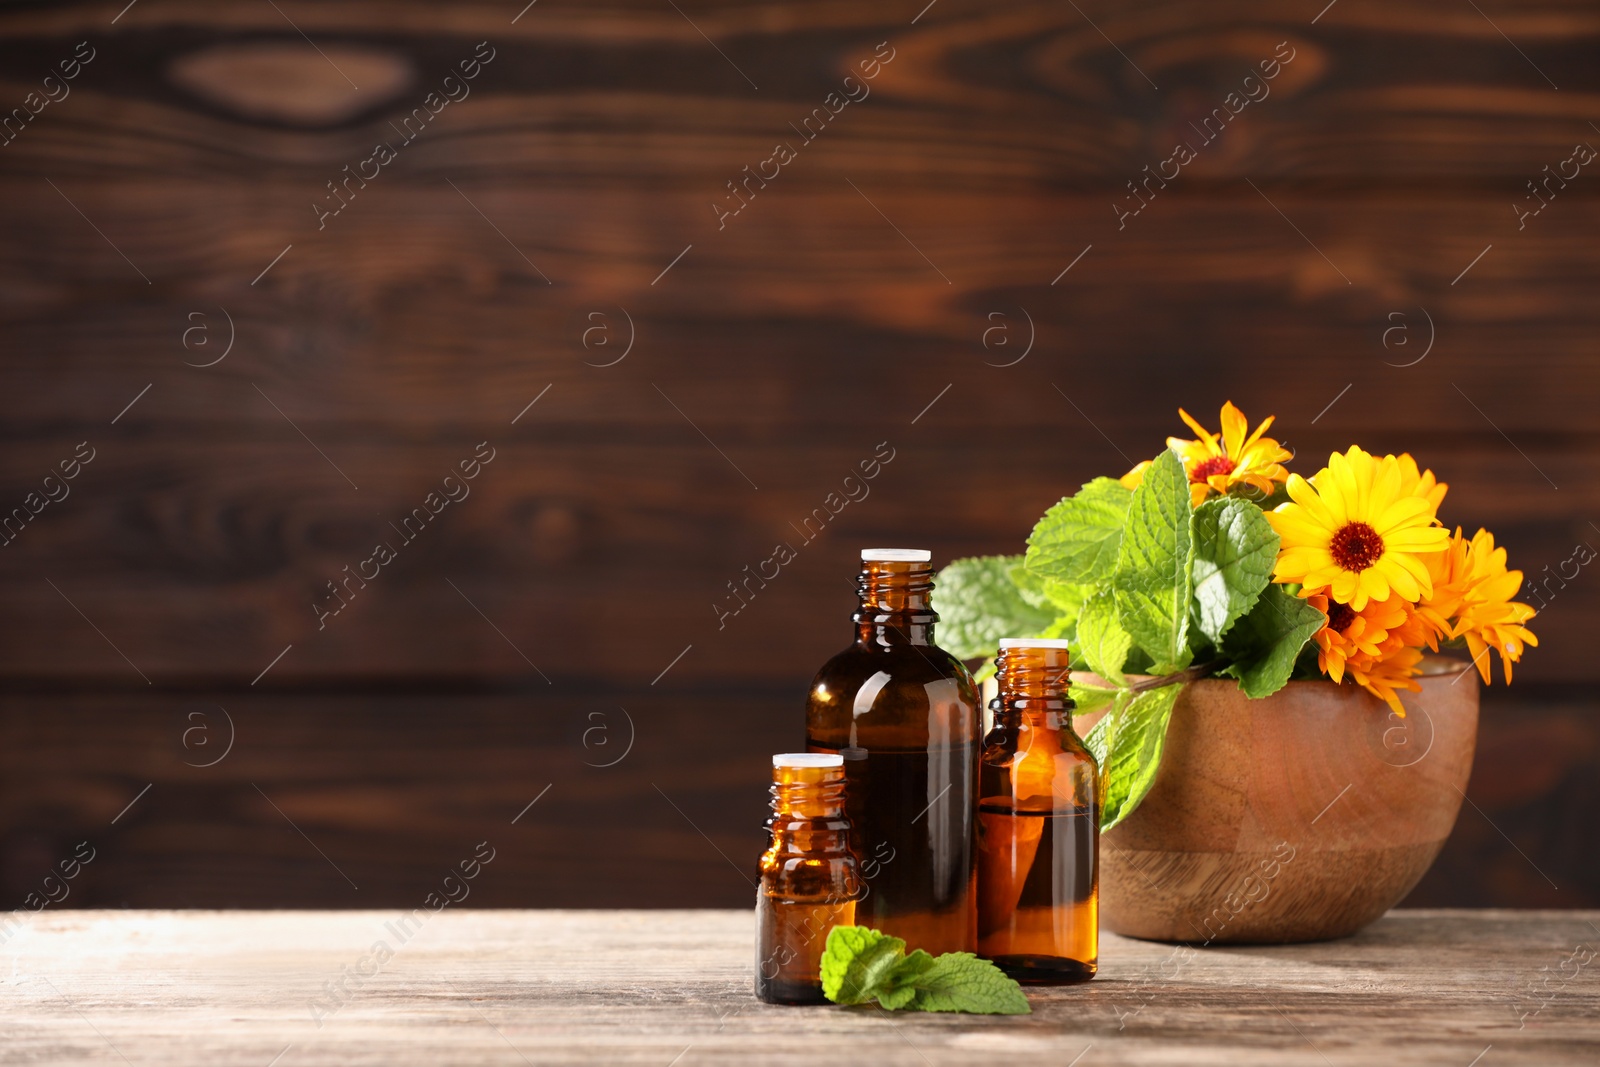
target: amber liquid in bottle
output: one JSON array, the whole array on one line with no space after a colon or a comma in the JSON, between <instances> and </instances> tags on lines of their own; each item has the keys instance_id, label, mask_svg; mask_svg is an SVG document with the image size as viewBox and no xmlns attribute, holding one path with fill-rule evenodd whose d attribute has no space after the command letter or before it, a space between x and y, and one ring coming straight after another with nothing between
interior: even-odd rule
<instances>
[{"instance_id":1,"label":"amber liquid in bottle","mask_svg":"<svg viewBox=\"0 0 1600 1067\"><path fill-rule=\"evenodd\" d=\"M934 954L976 949L975 808L980 732L975 686L962 663L934 644L930 553L918 550L863 550L855 642L822 666L812 685L807 708L807 746L810 751L838 753L844 757L852 848L859 861L866 890L856 909L856 924L876 928Z\"/></svg>"},{"instance_id":2,"label":"amber liquid in bottle","mask_svg":"<svg viewBox=\"0 0 1600 1067\"><path fill-rule=\"evenodd\" d=\"M1098 767L1071 727L1071 700L1067 697L1069 654L1064 641L1004 640L998 660L1000 695L991 705L996 723L984 742L978 811L979 901L979 952L1020 983L1063 984L1092 979L1098 968Z\"/></svg>"},{"instance_id":3,"label":"amber liquid in bottle","mask_svg":"<svg viewBox=\"0 0 1600 1067\"><path fill-rule=\"evenodd\" d=\"M835 925L853 925L861 884L855 859L849 850L849 825L844 813L845 780L841 757L822 754L800 753L773 756L771 844L760 860L761 879L757 897L756 994L763 1001L780 1004L825 1004L820 977L820 963L829 930Z\"/></svg>"}]
</instances>

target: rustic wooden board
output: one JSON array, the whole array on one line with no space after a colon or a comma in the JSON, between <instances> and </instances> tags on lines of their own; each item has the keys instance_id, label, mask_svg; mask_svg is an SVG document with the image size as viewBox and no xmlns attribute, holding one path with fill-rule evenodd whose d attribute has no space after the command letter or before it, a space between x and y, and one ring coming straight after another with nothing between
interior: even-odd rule
<instances>
[{"instance_id":1,"label":"rustic wooden board","mask_svg":"<svg viewBox=\"0 0 1600 1067\"><path fill-rule=\"evenodd\" d=\"M147 382L154 389L117 426L121 434L278 432L284 419L263 392L316 440L502 432L547 384L552 392L517 429L580 436L670 434L685 427L658 387L720 442L728 434L787 439L874 422L908 424L948 382L958 390L936 409L935 427L975 434L987 427L1059 425L1070 406L1049 386L1053 380L1126 450L1129 437L1173 433L1175 406L1214 409L1230 394L1251 413L1274 411L1295 439L1316 422L1368 437L1403 425L1411 442L1494 433L1473 402L1523 446L1594 444L1583 405L1600 387L1585 345L1600 316L1585 287L1600 261L1592 240L1600 209L1577 185L1519 233L1509 190L1317 191L1173 186L1120 231L1106 195L1029 190L1014 196L869 188L893 227L841 179L825 189L774 188L722 233L696 197L648 188L528 191L465 171L450 175L514 242L513 248L443 180L402 171L320 234L307 210L315 178L221 186L181 176L162 182L61 179L59 185L152 280L149 286L43 179L0 172L0 218L17 239L0 250L1 317L19 349L0 371L0 385L28 400L10 412L10 431L40 434L66 425L100 432ZM1512 353L1542 372L1504 381ZM1356 403L1322 410L1349 383ZM250 283L289 244L294 246L254 287Z\"/></svg>"},{"instance_id":2,"label":"rustic wooden board","mask_svg":"<svg viewBox=\"0 0 1600 1067\"><path fill-rule=\"evenodd\" d=\"M748 911L612 912L446 911L399 938L401 912L285 913L97 911L38 915L3 948L9 963L6 1062L203 1064L207 1067L473 1063L749 1064L831 1060L906 1065L959 1064L1295 1064L1590 1064L1600 1050L1600 982L1595 972L1600 912L1395 912L1349 940L1302 946L1191 949L1105 937L1099 977L1085 986L1031 991L1029 1017L887 1014L873 1008L788 1008L763 1005L751 993L753 922ZM354 971L373 971L335 999L323 987Z\"/></svg>"},{"instance_id":3,"label":"rustic wooden board","mask_svg":"<svg viewBox=\"0 0 1600 1067\"><path fill-rule=\"evenodd\" d=\"M961 555L1021 551L1034 521L1061 496L1124 462L1062 402L1058 428L999 431L972 441L906 423L886 434L896 455L867 489L808 543L800 527L876 448L876 435L854 431L827 442L765 442L723 434L720 444L762 487L756 490L687 424L626 444L502 438L494 461L408 545L395 529L476 442L374 445L355 434L327 435L320 443L362 487L356 491L286 423L265 429L278 439L196 446L170 429L156 439L106 440L60 504L49 504L0 554L8 613L0 614L0 669L13 677L246 687L289 645L295 646L259 685L371 678L522 680L647 685L690 643L696 646L660 684L777 684L800 693L814 669L848 639L857 550L866 544L914 541L943 562ZM1534 626L1542 642L1518 671L1524 683L1581 681L1593 676L1592 626L1600 591L1569 559L1579 543L1600 547L1600 534L1581 515L1600 515L1600 452L1541 450L1534 466L1496 434L1420 451L1452 484L1445 515L1468 529L1491 527L1517 567L1551 579L1550 613ZM70 435L35 441L0 460L16 487L16 503L78 442ZM730 591L783 541L799 556L731 618L742 602ZM370 582L339 589L349 606L320 623L317 611L340 606L327 584L353 575L381 541L398 555Z\"/></svg>"},{"instance_id":4,"label":"rustic wooden board","mask_svg":"<svg viewBox=\"0 0 1600 1067\"><path fill-rule=\"evenodd\" d=\"M25 136L40 158L83 166L82 138L100 138L102 155L134 165L238 177L312 161L350 162L345 146L365 148L400 104L410 108L483 38L493 40L497 55L453 121L453 147L430 146L431 158L491 165L523 180L699 183L706 163L716 171L758 161L885 39L896 51L865 101L846 110L824 134L837 159L874 166L909 181L965 186L1121 182L1171 152L1172 144L1286 42L1296 57L1198 165L1211 176L1285 174L1300 178L1423 183L1442 178L1522 179L1526 162L1586 136L1583 96L1597 88L1593 57L1600 21L1581 0L1557 0L1486 14L1437 0L1330 11L1238 0L1195 9L1154 1L1123 5L1018 4L1002 10L939 5L921 16L916 3L864 10L833 3L689 4L682 13L638 0L595 5L546 1L514 23L515 4L327 3L286 5L295 24L341 59L392 69L389 91L352 94L272 8L221 10L203 0L145 1L111 27L100 5L83 3L7 12L0 62L23 85L30 67L88 35L104 47L76 90L138 136L110 135L70 101ZM334 105L281 90L278 115L244 120L223 91L229 80L179 81L171 72L184 59L242 41L276 46L281 75L324 88Z\"/></svg>"},{"instance_id":5,"label":"rustic wooden board","mask_svg":"<svg viewBox=\"0 0 1600 1067\"><path fill-rule=\"evenodd\" d=\"M470 829L550 781L559 824L534 823L498 904L741 903L737 872L650 787L656 781L740 864L759 835L760 755L798 742L795 695L844 637L855 548L914 540L947 557L1016 549L1034 519L1063 492L1158 449L1180 404L1209 418L1227 397L1277 424L1307 466L1348 442L1415 452L1452 482L1448 519L1493 530L1528 572L1559 568L1580 540L1600 544L1595 207L1589 168L1519 231L1525 184L1596 134L1600 16L1583 0L1477 10L1453 0L1285 8L1259 2L1005 5L661 4L657 0L231 4L144 0L121 12L87 1L0 10L0 107L13 107L85 38L98 50L68 96L0 150L0 515L85 439L96 461L0 557L0 687L5 693L0 875L15 901L68 844L103 830L132 793L153 784L68 904L345 905L355 893L251 787L256 781L374 893L413 894ZM1594 906L1594 656L1600 585L1585 574L1558 591L1526 663L1498 734L1492 690L1472 790L1494 822L1467 811L1419 900ZM345 613L318 631L311 599L485 438L502 458ZM455 104L322 231L310 202L483 39L498 50L465 101ZM1282 40L1297 50L1272 90L1121 230L1111 203ZM721 230L709 204L883 40L897 50L871 89ZM719 630L713 605L884 439L898 458L756 602ZM186 713L220 706L241 715L241 748L211 773L183 766ZM644 748L611 772L583 766L590 712L639 714ZM668 872L663 889L626 879L626 860L646 854ZM611 345L583 347L598 321Z\"/></svg>"},{"instance_id":6,"label":"rustic wooden board","mask_svg":"<svg viewBox=\"0 0 1600 1067\"><path fill-rule=\"evenodd\" d=\"M768 755L803 743L794 692L779 690L675 690L545 686L536 680L519 694L396 687L389 693L151 692L139 685L120 694L10 693L0 699L0 899L20 904L80 841L90 841L100 855L72 884L66 907L396 907L423 896L464 847L488 834L504 844L493 875L472 888L472 907L728 907L746 904L764 836ZM1586 688L1494 689L1485 691L1477 757L1455 830L1408 905L1600 907L1600 861L1590 844L1600 793L1600 729Z\"/></svg>"}]
</instances>

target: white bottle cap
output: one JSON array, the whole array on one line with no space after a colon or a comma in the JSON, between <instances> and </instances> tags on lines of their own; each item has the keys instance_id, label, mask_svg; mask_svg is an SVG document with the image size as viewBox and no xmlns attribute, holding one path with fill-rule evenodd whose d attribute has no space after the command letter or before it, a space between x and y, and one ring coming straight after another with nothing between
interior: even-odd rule
<instances>
[{"instance_id":1,"label":"white bottle cap","mask_svg":"<svg viewBox=\"0 0 1600 1067\"><path fill-rule=\"evenodd\" d=\"M931 562L931 551L918 549L880 548L862 549L860 558L864 561L887 562Z\"/></svg>"},{"instance_id":2,"label":"white bottle cap","mask_svg":"<svg viewBox=\"0 0 1600 1067\"><path fill-rule=\"evenodd\" d=\"M1060 649L1065 650L1069 649L1069 641L1061 639L1016 638L1000 639L999 646L1000 650L1021 648Z\"/></svg>"},{"instance_id":3,"label":"white bottle cap","mask_svg":"<svg viewBox=\"0 0 1600 1067\"><path fill-rule=\"evenodd\" d=\"M844 757L835 753L785 753L772 755L773 767L816 768L842 767Z\"/></svg>"}]
</instances>

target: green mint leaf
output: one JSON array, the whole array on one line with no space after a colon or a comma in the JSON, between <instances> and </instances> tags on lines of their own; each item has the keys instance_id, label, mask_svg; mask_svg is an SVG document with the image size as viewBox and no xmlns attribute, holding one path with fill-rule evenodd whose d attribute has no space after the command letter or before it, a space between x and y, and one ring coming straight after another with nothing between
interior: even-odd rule
<instances>
[{"instance_id":1,"label":"green mint leaf","mask_svg":"<svg viewBox=\"0 0 1600 1067\"><path fill-rule=\"evenodd\" d=\"M1067 582L1055 579L1043 579L1043 589L1054 611L1059 615L1075 618L1084 602L1095 590L1095 584Z\"/></svg>"},{"instance_id":2,"label":"green mint leaf","mask_svg":"<svg viewBox=\"0 0 1600 1067\"><path fill-rule=\"evenodd\" d=\"M824 996L838 1004L860 1004L875 999L887 1010L949 1011L994 1014L1024 1014L1032 1011L1018 984L992 964L969 953L947 953L935 958L919 948L907 955L904 940L883 935L880 931L858 926L836 926L830 930L820 965Z\"/></svg>"},{"instance_id":3,"label":"green mint leaf","mask_svg":"<svg viewBox=\"0 0 1600 1067\"><path fill-rule=\"evenodd\" d=\"M877 998L883 1008L891 1011L905 1009L916 999L917 990L913 984L880 991Z\"/></svg>"},{"instance_id":4,"label":"green mint leaf","mask_svg":"<svg viewBox=\"0 0 1600 1067\"><path fill-rule=\"evenodd\" d=\"M887 979L903 960L905 944L903 940L887 936L874 929L857 926L835 926L829 931L820 965L820 971L824 996L838 1004L864 1003L877 997L881 989L888 988Z\"/></svg>"},{"instance_id":5,"label":"green mint leaf","mask_svg":"<svg viewBox=\"0 0 1600 1067\"><path fill-rule=\"evenodd\" d=\"M938 572L933 593L933 606L940 616L939 644L960 659L993 658L1000 638L1037 636L1057 617L1057 611L1032 604L1013 580L1010 571L1020 563L1021 557L986 556L956 560Z\"/></svg>"},{"instance_id":6,"label":"green mint leaf","mask_svg":"<svg viewBox=\"0 0 1600 1067\"><path fill-rule=\"evenodd\" d=\"M997 1014L1029 1014L1031 1008L1018 983L1004 974L994 963L965 952L944 953L932 961L932 966L917 974L910 983L916 989L910 1007L922 1011Z\"/></svg>"},{"instance_id":7,"label":"green mint leaf","mask_svg":"<svg viewBox=\"0 0 1600 1067\"><path fill-rule=\"evenodd\" d=\"M1075 705L1072 715L1081 716L1089 714L1109 703L1117 696L1119 690L1084 685L1074 679L1070 684L1069 695Z\"/></svg>"},{"instance_id":8,"label":"green mint leaf","mask_svg":"<svg viewBox=\"0 0 1600 1067\"><path fill-rule=\"evenodd\" d=\"M1119 686L1125 683L1122 669L1132 645L1132 638L1122 627L1119 621L1112 591L1108 588L1098 591L1086 600L1079 615L1077 627L1077 651L1092 672Z\"/></svg>"},{"instance_id":9,"label":"green mint leaf","mask_svg":"<svg viewBox=\"0 0 1600 1067\"><path fill-rule=\"evenodd\" d=\"M1054 616L1069 617L1074 620L1085 599L1094 592L1095 586L1088 583L1067 582L1056 579L1042 577L1027 569L1025 563L1019 563L1011 568L1010 575L1025 600ZM1026 557L1012 557L1020 560Z\"/></svg>"},{"instance_id":10,"label":"green mint leaf","mask_svg":"<svg viewBox=\"0 0 1600 1067\"><path fill-rule=\"evenodd\" d=\"M1182 463L1172 451L1165 451L1147 468L1142 484L1133 493L1112 582L1120 625L1153 660L1159 674L1186 668L1192 656L1188 640L1193 552L1191 529L1193 518L1187 477Z\"/></svg>"},{"instance_id":11,"label":"green mint leaf","mask_svg":"<svg viewBox=\"0 0 1600 1067\"><path fill-rule=\"evenodd\" d=\"M1035 608L1055 615L1056 606L1049 596L1044 579L1028 571L1022 561L1024 557L1006 557L1015 561L1007 572L1022 598Z\"/></svg>"},{"instance_id":12,"label":"green mint leaf","mask_svg":"<svg viewBox=\"0 0 1600 1067\"><path fill-rule=\"evenodd\" d=\"M1173 708L1183 685L1172 684L1140 692L1124 703L1121 699L1103 722L1107 729L1096 741L1106 753L1101 763L1103 787L1101 822L1102 832L1115 826L1133 812L1149 791L1157 773Z\"/></svg>"},{"instance_id":13,"label":"green mint leaf","mask_svg":"<svg viewBox=\"0 0 1600 1067\"><path fill-rule=\"evenodd\" d=\"M1217 648L1235 621L1250 610L1269 581L1278 552L1279 538L1257 505L1239 497L1223 497L1204 501L1194 510L1194 556L1192 569L1194 620L1201 633Z\"/></svg>"},{"instance_id":14,"label":"green mint leaf","mask_svg":"<svg viewBox=\"0 0 1600 1067\"><path fill-rule=\"evenodd\" d=\"M1097 478L1083 486L1076 495L1062 500L1048 510L1031 532L1024 561L1027 569L1040 577L1071 583L1095 582L1108 577L1114 568L1132 493L1115 479Z\"/></svg>"},{"instance_id":15,"label":"green mint leaf","mask_svg":"<svg viewBox=\"0 0 1600 1067\"><path fill-rule=\"evenodd\" d=\"M1289 679L1301 650L1326 621L1326 616L1313 606L1289 592L1281 584L1268 584L1255 605L1230 631L1223 651L1233 661L1217 673L1239 678L1240 688L1251 698L1265 697L1279 690Z\"/></svg>"},{"instance_id":16,"label":"green mint leaf","mask_svg":"<svg viewBox=\"0 0 1600 1067\"><path fill-rule=\"evenodd\" d=\"M888 977L887 987L877 995L880 1005L888 1010L897 1010L907 1007L916 998L918 991L917 981L922 975L935 966L935 958L920 948L905 956Z\"/></svg>"},{"instance_id":17,"label":"green mint leaf","mask_svg":"<svg viewBox=\"0 0 1600 1067\"><path fill-rule=\"evenodd\" d=\"M1089 690L1095 697L1095 706L1112 705L1083 738L1085 745L1101 770L1102 785L1106 766L1107 738L1133 695L1131 690L1125 688L1114 690ZM1078 700L1078 692L1075 685L1071 693L1074 700ZM1074 714L1081 714L1084 709L1080 706Z\"/></svg>"}]
</instances>

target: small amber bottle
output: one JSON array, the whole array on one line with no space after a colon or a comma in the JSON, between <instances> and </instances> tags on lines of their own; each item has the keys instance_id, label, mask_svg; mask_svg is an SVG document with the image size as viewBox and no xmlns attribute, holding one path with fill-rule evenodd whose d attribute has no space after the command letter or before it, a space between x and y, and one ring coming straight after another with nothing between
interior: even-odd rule
<instances>
[{"instance_id":1,"label":"small amber bottle","mask_svg":"<svg viewBox=\"0 0 1600 1067\"><path fill-rule=\"evenodd\" d=\"M820 976L820 963L829 931L836 925L853 925L861 883L855 859L849 849L849 824L844 814L845 775L840 755L795 753L773 755L771 844L760 860L761 879L757 899L756 995L763 1001L781 1004L825 1003Z\"/></svg>"},{"instance_id":2,"label":"small amber bottle","mask_svg":"<svg viewBox=\"0 0 1600 1067\"><path fill-rule=\"evenodd\" d=\"M1063 984L1092 979L1098 968L1098 766L1072 728L1068 693L1069 655L1066 641L1038 639L1003 639L997 661L999 695L990 705L996 721L985 742L981 765L978 840L979 952L1020 983Z\"/></svg>"},{"instance_id":3,"label":"small amber bottle","mask_svg":"<svg viewBox=\"0 0 1600 1067\"><path fill-rule=\"evenodd\" d=\"M863 549L854 643L824 664L812 683L807 710L807 748L844 756L852 843L866 887L856 920L933 954L976 949L974 815L981 734L975 686L963 663L935 644L930 552L910 549Z\"/></svg>"}]
</instances>

